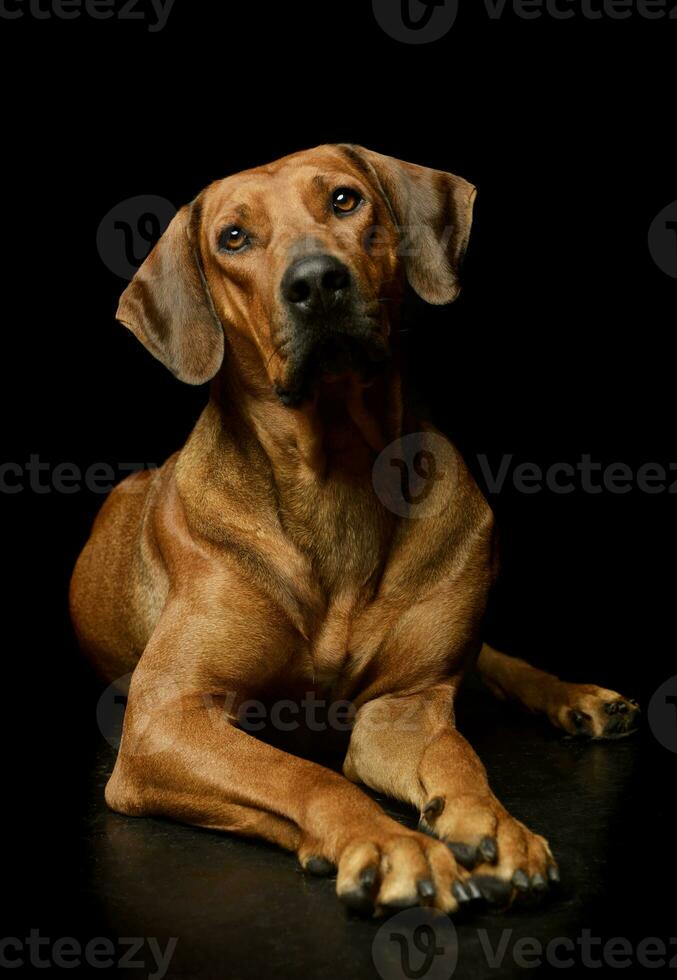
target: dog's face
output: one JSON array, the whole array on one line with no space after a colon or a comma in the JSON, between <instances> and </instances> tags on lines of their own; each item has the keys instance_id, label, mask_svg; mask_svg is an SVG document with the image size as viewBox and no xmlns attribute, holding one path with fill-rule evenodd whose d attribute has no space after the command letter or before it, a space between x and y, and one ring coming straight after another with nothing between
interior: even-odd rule
<instances>
[{"instance_id":1,"label":"dog's face","mask_svg":"<svg viewBox=\"0 0 677 980\"><path fill-rule=\"evenodd\" d=\"M330 147L292 156L269 166L231 177L212 185L198 198L201 211L199 248L209 289L220 321L252 341L259 350L272 384L285 404L297 404L317 378L353 370L368 376L386 357L390 324L387 310L399 297L401 278L397 254L399 235L385 203L347 154Z\"/></svg>"},{"instance_id":2,"label":"dog's face","mask_svg":"<svg viewBox=\"0 0 677 980\"><path fill-rule=\"evenodd\" d=\"M367 381L388 356L390 334L406 275L416 291L430 303L450 302L458 293L457 271L469 234L474 188L460 178L397 161L356 147L327 145L215 182L179 212L124 294L117 315L180 379L199 384L217 373L226 347L263 367L267 381L285 404L296 405L312 392L315 382L353 371Z\"/></svg>"}]
</instances>

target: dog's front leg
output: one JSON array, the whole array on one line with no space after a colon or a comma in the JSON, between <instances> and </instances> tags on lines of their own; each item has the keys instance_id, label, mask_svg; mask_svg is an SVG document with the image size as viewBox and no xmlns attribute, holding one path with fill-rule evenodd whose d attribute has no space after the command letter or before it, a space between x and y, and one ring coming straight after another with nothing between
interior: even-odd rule
<instances>
[{"instance_id":1,"label":"dog's front leg","mask_svg":"<svg viewBox=\"0 0 677 980\"><path fill-rule=\"evenodd\" d=\"M197 685L182 675L180 668L151 671L143 657L133 676L119 757L105 792L111 808L128 815L164 816L205 827L265 838L294 851L307 871L328 873L337 868L337 894L348 906L365 911L418 904L435 906L449 913L459 904L451 891L455 882L467 876L446 846L422 833L405 828L386 815L377 804L340 774L269 746L236 727L228 718L223 696L215 695L213 685Z\"/></svg>"},{"instance_id":2,"label":"dog's front leg","mask_svg":"<svg viewBox=\"0 0 677 980\"><path fill-rule=\"evenodd\" d=\"M358 712L344 768L347 777L414 805L421 811L421 827L449 845L458 862L474 872L470 881L455 886L457 896L461 901L482 895L493 903L508 904L518 892L538 892L547 889L547 882L558 880L558 869L546 840L532 832L508 813L491 791L483 765L471 747L455 728L453 708L454 685L444 684L413 695L380 697L363 705Z\"/></svg>"}]
</instances>

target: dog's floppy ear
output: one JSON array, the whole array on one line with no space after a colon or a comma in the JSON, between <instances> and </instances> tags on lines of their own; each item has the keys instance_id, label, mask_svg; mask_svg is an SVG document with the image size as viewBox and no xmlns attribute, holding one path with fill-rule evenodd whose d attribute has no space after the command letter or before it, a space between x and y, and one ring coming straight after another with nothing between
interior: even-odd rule
<instances>
[{"instance_id":1,"label":"dog's floppy ear","mask_svg":"<svg viewBox=\"0 0 677 980\"><path fill-rule=\"evenodd\" d=\"M208 381L216 374L223 360L224 348L224 335L207 289L191 227L199 215L199 204L182 208L175 216L161 238L141 266L120 299L116 318L133 332L149 351L170 369L175 376L187 383L197 385Z\"/></svg>"},{"instance_id":2,"label":"dog's floppy ear","mask_svg":"<svg viewBox=\"0 0 677 980\"><path fill-rule=\"evenodd\" d=\"M345 145L344 149L363 172L367 171L379 187L401 232L402 256L409 282L421 298L432 304L447 304L456 299L460 291L459 271L469 238L476 188L465 180L454 175L409 163L356 146Z\"/></svg>"}]
</instances>

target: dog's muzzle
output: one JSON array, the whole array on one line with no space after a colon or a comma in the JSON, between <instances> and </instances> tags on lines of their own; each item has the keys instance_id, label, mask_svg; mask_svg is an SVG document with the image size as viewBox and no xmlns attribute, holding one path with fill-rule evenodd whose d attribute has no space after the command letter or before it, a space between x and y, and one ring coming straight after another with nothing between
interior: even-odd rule
<instances>
[{"instance_id":1,"label":"dog's muzzle","mask_svg":"<svg viewBox=\"0 0 677 980\"><path fill-rule=\"evenodd\" d=\"M290 330L288 353L287 376L283 384L278 384L277 393L286 405L297 404L310 394L314 383L324 377L352 372L367 380L380 369L389 354L373 318L365 315L364 306L349 268L335 256L323 253L317 253L296 260L287 269L282 279L280 288Z\"/></svg>"}]
</instances>

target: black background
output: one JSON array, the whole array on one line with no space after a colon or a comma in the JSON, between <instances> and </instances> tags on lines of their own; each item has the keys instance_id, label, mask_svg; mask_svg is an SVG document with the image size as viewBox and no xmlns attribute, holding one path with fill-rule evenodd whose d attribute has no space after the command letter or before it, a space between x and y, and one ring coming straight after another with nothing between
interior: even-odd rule
<instances>
[{"instance_id":1,"label":"black background","mask_svg":"<svg viewBox=\"0 0 677 980\"><path fill-rule=\"evenodd\" d=\"M468 0L447 38L417 48L386 37L367 3L199 3L177 0L164 32L149 33L144 22L0 20L3 71L4 405L2 458L24 464L33 452L47 463L160 462L183 442L206 397L206 390L181 386L113 320L123 282L105 266L96 248L97 225L114 204L138 194L159 194L180 206L213 179L320 142L347 141L465 176L480 188L461 299L450 309L422 309L409 339L411 358L437 418L471 462L484 453L495 470L505 452L518 462L577 462L585 452L600 463L668 463L677 458L673 437L673 332L677 283L654 265L646 243L650 222L677 194L674 146L674 21L525 21L508 12L496 23ZM68 576L102 498L89 492L36 494L28 489L1 498L5 568L3 743L5 895L14 929L38 925L48 932L87 918L82 905L78 822L84 774L99 737L93 716L97 689L74 647L65 606ZM520 494L509 485L491 499L503 533L503 574L489 627L495 643L572 679L596 681L644 701L673 671L674 497L668 494ZM647 738L647 767L640 793L622 804L638 814L638 852L627 854L627 906L651 922L650 897L663 881L672 845L651 834L662 822L675 758Z\"/></svg>"}]
</instances>

